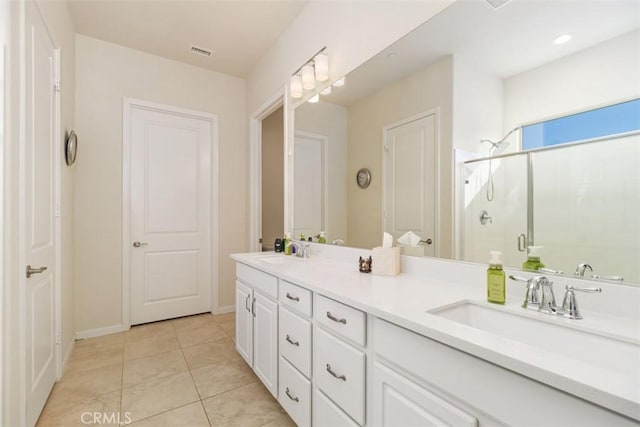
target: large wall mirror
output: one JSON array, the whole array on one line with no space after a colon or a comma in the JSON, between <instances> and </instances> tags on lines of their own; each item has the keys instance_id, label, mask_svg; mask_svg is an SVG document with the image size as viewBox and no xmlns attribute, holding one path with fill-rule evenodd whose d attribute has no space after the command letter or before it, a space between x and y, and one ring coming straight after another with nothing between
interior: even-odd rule
<instances>
[{"instance_id":1,"label":"large wall mirror","mask_svg":"<svg viewBox=\"0 0 640 427\"><path fill-rule=\"evenodd\" d=\"M580 262L593 266L585 275L622 276L625 283L640 283L640 136L636 130L612 137L576 141L523 153L523 126L640 98L640 3L634 0L550 1L511 0L495 10L483 0L464 0L455 3L345 77L345 86L334 87L316 103L298 103L294 113L294 138L293 217L294 234L314 235L326 230L327 240L365 249L380 245L383 230L400 237L411 230L418 242L405 250L405 254L448 258L485 263L489 250L503 250L506 266L519 267L526 259L526 245L543 246L541 257L548 268L572 275ZM365 189L358 186L357 173L364 168L370 172L371 180Z\"/></svg>"}]
</instances>

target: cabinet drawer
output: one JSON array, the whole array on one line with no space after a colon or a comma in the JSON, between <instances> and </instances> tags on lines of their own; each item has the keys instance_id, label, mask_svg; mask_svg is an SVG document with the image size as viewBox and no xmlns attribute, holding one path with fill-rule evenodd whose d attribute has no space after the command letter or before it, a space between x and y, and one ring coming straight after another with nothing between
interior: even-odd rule
<instances>
[{"instance_id":1,"label":"cabinet drawer","mask_svg":"<svg viewBox=\"0 0 640 427\"><path fill-rule=\"evenodd\" d=\"M281 306L279 313L279 342L280 354L283 356L306 376L307 378L311 378L311 369L312 327L310 322Z\"/></svg>"},{"instance_id":2,"label":"cabinet drawer","mask_svg":"<svg viewBox=\"0 0 640 427\"><path fill-rule=\"evenodd\" d=\"M278 280L276 277L263 272L257 269L253 268L241 263L236 263L236 275L239 280L252 287L275 299L278 299Z\"/></svg>"},{"instance_id":3,"label":"cabinet drawer","mask_svg":"<svg viewBox=\"0 0 640 427\"><path fill-rule=\"evenodd\" d=\"M312 292L309 290L285 281L281 281L280 286L279 300L282 304L292 308L309 317L312 315Z\"/></svg>"},{"instance_id":4,"label":"cabinet drawer","mask_svg":"<svg viewBox=\"0 0 640 427\"><path fill-rule=\"evenodd\" d=\"M318 389L314 389L313 412L313 427L358 427L358 425Z\"/></svg>"},{"instance_id":5,"label":"cabinet drawer","mask_svg":"<svg viewBox=\"0 0 640 427\"><path fill-rule=\"evenodd\" d=\"M328 328L360 345L365 345L366 337L366 316L364 312L317 294L316 305L314 316L317 321Z\"/></svg>"},{"instance_id":6,"label":"cabinet drawer","mask_svg":"<svg viewBox=\"0 0 640 427\"><path fill-rule=\"evenodd\" d=\"M357 422L361 425L364 425L365 405L365 354L361 351L326 332L316 327L314 333L314 383L341 408Z\"/></svg>"},{"instance_id":7,"label":"cabinet drawer","mask_svg":"<svg viewBox=\"0 0 640 427\"><path fill-rule=\"evenodd\" d=\"M299 427L311 426L311 383L284 359L281 356L280 361L279 390L280 390L279 401L282 406Z\"/></svg>"}]
</instances>

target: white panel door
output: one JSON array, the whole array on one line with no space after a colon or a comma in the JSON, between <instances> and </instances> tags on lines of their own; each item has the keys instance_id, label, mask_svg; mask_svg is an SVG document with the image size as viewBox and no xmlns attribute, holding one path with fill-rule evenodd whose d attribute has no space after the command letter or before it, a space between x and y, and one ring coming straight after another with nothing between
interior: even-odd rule
<instances>
[{"instance_id":1,"label":"white panel door","mask_svg":"<svg viewBox=\"0 0 640 427\"><path fill-rule=\"evenodd\" d=\"M24 269L33 268L37 273L30 275L23 271L23 288L25 346L26 402L26 421L29 426L34 425L54 384L56 375L56 349L55 328L57 317L55 302L56 231L55 226L55 149L61 149L56 146L56 99L55 88L56 58L55 46L40 14L34 3L26 1L25 51L25 134L23 158L24 162L22 190L24 215L21 230L21 241L24 248Z\"/></svg>"},{"instance_id":2,"label":"white panel door","mask_svg":"<svg viewBox=\"0 0 640 427\"><path fill-rule=\"evenodd\" d=\"M250 366L253 366L253 316L252 311L253 297L253 293L252 289L236 281L236 341L236 348L238 352Z\"/></svg>"},{"instance_id":3,"label":"white panel door","mask_svg":"<svg viewBox=\"0 0 640 427\"><path fill-rule=\"evenodd\" d=\"M131 176L130 191L131 256L130 260L131 324L137 324L210 311L211 265L210 206L212 121L171 112L132 106L130 121Z\"/></svg>"},{"instance_id":4,"label":"white panel door","mask_svg":"<svg viewBox=\"0 0 640 427\"><path fill-rule=\"evenodd\" d=\"M275 398L278 399L278 389L277 385L278 375L278 304L259 293L254 291L254 304L253 311L254 315L253 336L254 340L253 353L253 366L256 374Z\"/></svg>"},{"instance_id":5,"label":"white panel door","mask_svg":"<svg viewBox=\"0 0 640 427\"><path fill-rule=\"evenodd\" d=\"M297 133L295 137L294 156L294 233L293 237L297 240L302 232L306 236L313 236L326 229L325 214L325 146L326 142L323 137L306 134Z\"/></svg>"},{"instance_id":6,"label":"white panel door","mask_svg":"<svg viewBox=\"0 0 640 427\"><path fill-rule=\"evenodd\" d=\"M434 113L387 130L384 145L384 160L385 164L383 181L384 193L384 230L397 238L410 230L427 242L423 253L427 256L434 256L435 220L435 168L436 118Z\"/></svg>"},{"instance_id":7,"label":"white panel door","mask_svg":"<svg viewBox=\"0 0 640 427\"><path fill-rule=\"evenodd\" d=\"M436 395L385 366L376 362L374 366L373 384L374 396L374 425L378 427L439 427L449 426L472 427L477 426L477 419Z\"/></svg>"}]
</instances>

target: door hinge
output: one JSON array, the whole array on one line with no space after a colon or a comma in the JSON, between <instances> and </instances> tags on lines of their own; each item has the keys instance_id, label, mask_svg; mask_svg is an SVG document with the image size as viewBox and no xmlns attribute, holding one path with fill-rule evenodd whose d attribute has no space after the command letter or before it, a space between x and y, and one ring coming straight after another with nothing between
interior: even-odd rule
<instances>
[{"instance_id":1,"label":"door hinge","mask_svg":"<svg viewBox=\"0 0 640 427\"><path fill-rule=\"evenodd\" d=\"M60 91L60 81L58 80L57 79L54 83L54 91L55 93L59 93Z\"/></svg>"},{"instance_id":2,"label":"door hinge","mask_svg":"<svg viewBox=\"0 0 640 427\"><path fill-rule=\"evenodd\" d=\"M57 333L56 336L56 344L61 344L61 337L60 333Z\"/></svg>"},{"instance_id":3,"label":"door hinge","mask_svg":"<svg viewBox=\"0 0 640 427\"><path fill-rule=\"evenodd\" d=\"M383 149L385 153L388 153L389 152L389 148L386 144L384 147L383 145Z\"/></svg>"},{"instance_id":4,"label":"door hinge","mask_svg":"<svg viewBox=\"0 0 640 427\"><path fill-rule=\"evenodd\" d=\"M56 204L54 210L54 217L56 218L60 218L61 216L61 209L59 204Z\"/></svg>"}]
</instances>

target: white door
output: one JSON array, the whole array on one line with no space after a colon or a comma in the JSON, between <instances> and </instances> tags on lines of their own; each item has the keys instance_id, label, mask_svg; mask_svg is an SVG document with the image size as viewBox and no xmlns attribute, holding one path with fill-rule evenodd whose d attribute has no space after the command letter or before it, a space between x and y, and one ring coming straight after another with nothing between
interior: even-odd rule
<instances>
[{"instance_id":1,"label":"white door","mask_svg":"<svg viewBox=\"0 0 640 427\"><path fill-rule=\"evenodd\" d=\"M278 305L274 302L259 293L254 291L254 305L253 309L254 315L253 336L254 340L253 353L253 366L256 374L275 398L277 399L278 357Z\"/></svg>"},{"instance_id":2,"label":"white door","mask_svg":"<svg viewBox=\"0 0 640 427\"><path fill-rule=\"evenodd\" d=\"M253 366L253 315L252 311L253 297L253 293L252 289L237 281L236 282L236 348L238 352L250 366Z\"/></svg>"},{"instance_id":3,"label":"white door","mask_svg":"<svg viewBox=\"0 0 640 427\"><path fill-rule=\"evenodd\" d=\"M294 151L294 233L293 238L298 239L301 233L307 236L313 236L326 229L325 214L326 201L325 190L325 151L326 139L320 136L300 133L296 133Z\"/></svg>"},{"instance_id":4,"label":"white door","mask_svg":"<svg viewBox=\"0 0 640 427\"><path fill-rule=\"evenodd\" d=\"M56 179L55 150L61 148L56 144L57 98L55 91L55 81L57 70L55 45L38 10L33 2L26 2L25 51L25 127L23 159L24 163L21 187L23 214L21 232L21 244L24 249L24 260L22 276L24 336L25 340L26 418L27 425L34 425L54 384L56 376L56 347L55 330L58 314L56 310L56 241L57 237L55 213L56 193L55 183ZM32 274L26 273L29 268L34 269Z\"/></svg>"},{"instance_id":5,"label":"white door","mask_svg":"<svg viewBox=\"0 0 640 427\"><path fill-rule=\"evenodd\" d=\"M211 241L210 230L212 121L174 112L142 107L133 105L130 114L130 253L131 325L210 311L211 265Z\"/></svg>"},{"instance_id":6,"label":"white door","mask_svg":"<svg viewBox=\"0 0 640 427\"><path fill-rule=\"evenodd\" d=\"M381 427L425 427L430 426L439 427L449 426L472 427L478 426L476 418L436 395L385 366L376 362L374 366L373 382L374 396L374 406L373 425Z\"/></svg>"},{"instance_id":7,"label":"white door","mask_svg":"<svg viewBox=\"0 0 640 427\"><path fill-rule=\"evenodd\" d=\"M435 209L436 169L435 148L437 135L435 114L430 114L425 116L386 130L384 146L384 174L383 178L384 198L384 230L397 238L410 230L424 240L424 256L435 256Z\"/></svg>"}]
</instances>

